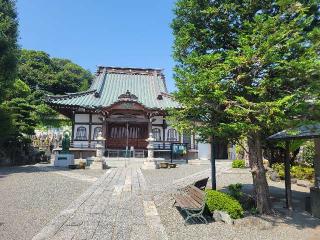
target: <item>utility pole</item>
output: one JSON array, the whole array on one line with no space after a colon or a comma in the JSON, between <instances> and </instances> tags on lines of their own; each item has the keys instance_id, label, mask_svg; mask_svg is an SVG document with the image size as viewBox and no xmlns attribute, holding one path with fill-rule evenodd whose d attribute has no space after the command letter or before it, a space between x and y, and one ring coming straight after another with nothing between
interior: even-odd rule
<instances>
[{"instance_id":1,"label":"utility pole","mask_svg":"<svg viewBox=\"0 0 320 240\"><path fill-rule=\"evenodd\" d=\"M211 156L210 160L211 162L211 175L212 189L215 190L216 190L216 170L215 151L214 136L212 136L211 141Z\"/></svg>"}]
</instances>

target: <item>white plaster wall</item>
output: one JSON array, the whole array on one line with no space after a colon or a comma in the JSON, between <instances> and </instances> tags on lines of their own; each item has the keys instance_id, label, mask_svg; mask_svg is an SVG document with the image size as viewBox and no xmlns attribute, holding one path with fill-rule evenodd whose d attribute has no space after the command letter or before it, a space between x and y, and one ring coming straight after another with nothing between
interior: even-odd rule
<instances>
[{"instance_id":1,"label":"white plaster wall","mask_svg":"<svg viewBox=\"0 0 320 240\"><path fill-rule=\"evenodd\" d=\"M211 149L211 145L208 143L200 143L199 141L198 146L198 158L201 160L209 160L211 156L210 157Z\"/></svg>"},{"instance_id":2,"label":"white plaster wall","mask_svg":"<svg viewBox=\"0 0 320 240\"><path fill-rule=\"evenodd\" d=\"M75 114L75 122L88 122L89 124L89 114Z\"/></svg>"},{"instance_id":3,"label":"white plaster wall","mask_svg":"<svg viewBox=\"0 0 320 240\"><path fill-rule=\"evenodd\" d=\"M102 122L101 119L98 119L102 117L101 115L97 114L93 114L92 117L92 122L95 123L101 123Z\"/></svg>"},{"instance_id":4,"label":"white plaster wall","mask_svg":"<svg viewBox=\"0 0 320 240\"><path fill-rule=\"evenodd\" d=\"M163 117L161 116L156 116L152 118L153 122L151 123L156 124L162 124L163 122Z\"/></svg>"},{"instance_id":5,"label":"white plaster wall","mask_svg":"<svg viewBox=\"0 0 320 240\"><path fill-rule=\"evenodd\" d=\"M87 138L88 140L89 129L89 125L87 125L75 124L74 129L74 139L76 139L77 128L81 126L85 127L86 128L86 132Z\"/></svg>"}]
</instances>

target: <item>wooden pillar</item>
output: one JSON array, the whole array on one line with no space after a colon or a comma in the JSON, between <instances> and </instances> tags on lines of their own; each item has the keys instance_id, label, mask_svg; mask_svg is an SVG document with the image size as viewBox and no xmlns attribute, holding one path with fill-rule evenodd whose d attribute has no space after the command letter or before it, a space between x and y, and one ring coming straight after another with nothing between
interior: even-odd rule
<instances>
[{"instance_id":1,"label":"wooden pillar","mask_svg":"<svg viewBox=\"0 0 320 240\"><path fill-rule=\"evenodd\" d=\"M88 144L89 146L87 147L91 147L92 133L92 113L89 113L89 129Z\"/></svg>"},{"instance_id":2,"label":"wooden pillar","mask_svg":"<svg viewBox=\"0 0 320 240\"><path fill-rule=\"evenodd\" d=\"M106 139L105 144L105 149L107 149L107 140L108 142L107 135L107 116L104 116L102 122L102 133L104 138Z\"/></svg>"},{"instance_id":3,"label":"wooden pillar","mask_svg":"<svg viewBox=\"0 0 320 240\"><path fill-rule=\"evenodd\" d=\"M149 138L149 134L152 133L152 118L149 118L148 127L148 136Z\"/></svg>"},{"instance_id":4,"label":"wooden pillar","mask_svg":"<svg viewBox=\"0 0 320 240\"><path fill-rule=\"evenodd\" d=\"M290 146L290 142L287 140L285 143L285 164L284 162L285 170L285 182L286 200L286 207L290 210L292 210L292 199L291 182L290 164L290 152L289 148Z\"/></svg>"},{"instance_id":5,"label":"wooden pillar","mask_svg":"<svg viewBox=\"0 0 320 240\"><path fill-rule=\"evenodd\" d=\"M72 118L71 122L72 120L72 129L71 138L71 142L72 144L74 140L75 126L75 112L73 112Z\"/></svg>"},{"instance_id":6,"label":"wooden pillar","mask_svg":"<svg viewBox=\"0 0 320 240\"><path fill-rule=\"evenodd\" d=\"M165 118L163 118L162 131L163 138L162 136L163 144L163 149L165 149L165 140L166 134L165 134L167 126Z\"/></svg>"},{"instance_id":7,"label":"wooden pillar","mask_svg":"<svg viewBox=\"0 0 320 240\"><path fill-rule=\"evenodd\" d=\"M320 138L316 138L314 139L315 147L315 157L314 162L315 178L315 186L316 188L320 188Z\"/></svg>"}]
</instances>

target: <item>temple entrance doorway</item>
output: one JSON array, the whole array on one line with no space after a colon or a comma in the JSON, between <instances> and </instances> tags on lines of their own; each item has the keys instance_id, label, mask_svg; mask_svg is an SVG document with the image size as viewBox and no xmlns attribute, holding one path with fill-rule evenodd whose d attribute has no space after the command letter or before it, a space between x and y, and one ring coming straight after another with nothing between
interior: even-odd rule
<instances>
[{"instance_id":1,"label":"temple entrance doorway","mask_svg":"<svg viewBox=\"0 0 320 240\"><path fill-rule=\"evenodd\" d=\"M146 149L147 145L146 139L148 138L148 123L140 123L132 122L126 121L128 122L109 122L106 135L106 144L108 149L114 149L125 150L125 149L129 150L133 148L137 150L140 149Z\"/></svg>"}]
</instances>

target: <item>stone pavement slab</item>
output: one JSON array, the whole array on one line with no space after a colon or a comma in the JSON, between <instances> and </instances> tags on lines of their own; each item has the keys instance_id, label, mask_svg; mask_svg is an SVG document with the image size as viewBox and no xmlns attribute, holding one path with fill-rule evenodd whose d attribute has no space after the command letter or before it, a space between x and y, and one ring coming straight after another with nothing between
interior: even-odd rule
<instances>
[{"instance_id":1,"label":"stone pavement slab","mask_svg":"<svg viewBox=\"0 0 320 240\"><path fill-rule=\"evenodd\" d=\"M151 195L147 190L145 179L140 169L136 167L122 168L110 169L101 177L82 195L65 210L58 215L55 219L33 238L34 240L45 239L70 239L74 240L85 239L98 239L123 240L127 239L131 240L136 239L157 239L166 240L167 236L164 228L161 223L159 216Z\"/></svg>"}]
</instances>

